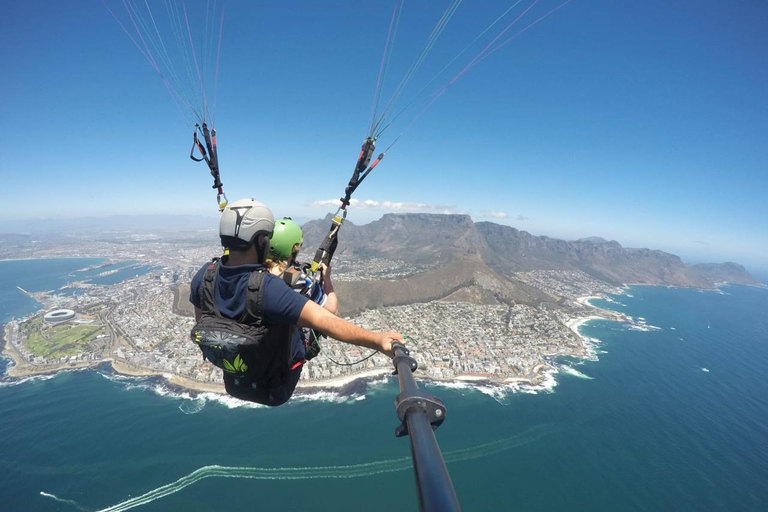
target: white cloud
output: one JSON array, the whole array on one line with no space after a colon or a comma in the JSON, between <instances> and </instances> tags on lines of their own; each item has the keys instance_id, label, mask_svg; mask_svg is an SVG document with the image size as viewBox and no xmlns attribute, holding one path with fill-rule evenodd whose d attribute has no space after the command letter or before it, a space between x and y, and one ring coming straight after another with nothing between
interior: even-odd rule
<instances>
[{"instance_id":1,"label":"white cloud","mask_svg":"<svg viewBox=\"0 0 768 512\"><path fill-rule=\"evenodd\" d=\"M379 201L368 199L363 201L356 199L351 199L350 204L350 208L361 210L384 211L407 212L434 212L448 214L457 213L455 207L436 204L429 204L408 202ZM337 199L321 200L308 202L308 206L317 207L338 207L341 202Z\"/></svg>"}]
</instances>

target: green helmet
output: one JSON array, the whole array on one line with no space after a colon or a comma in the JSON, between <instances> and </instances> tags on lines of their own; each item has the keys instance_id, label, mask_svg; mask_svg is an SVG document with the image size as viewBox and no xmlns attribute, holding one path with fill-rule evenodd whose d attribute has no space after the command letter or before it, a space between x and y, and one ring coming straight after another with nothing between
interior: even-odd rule
<instances>
[{"instance_id":1,"label":"green helmet","mask_svg":"<svg viewBox=\"0 0 768 512\"><path fill-rule=\"evenodd\" d=\"M277 260L286 259L291 256L296 245L302 246L303 238L303 234L300 226L288 217L276 221L270 242L270 246L268 258Z\"/></svg>"}]
</instances>

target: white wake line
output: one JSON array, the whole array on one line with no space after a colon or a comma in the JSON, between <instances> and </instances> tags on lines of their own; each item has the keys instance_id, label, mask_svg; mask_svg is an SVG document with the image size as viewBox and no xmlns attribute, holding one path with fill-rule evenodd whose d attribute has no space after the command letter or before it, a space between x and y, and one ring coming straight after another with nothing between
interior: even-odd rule
<instances>
[{"instance_id":1,"label":"white wake line","mask_svg":"<svg viewBox=\"0 0 768 512\"><path fill-rule=\"evenodd\" d=\"M152 502L180 491L201 480L214 477L265 480L342 479L365 477L385 473L404 471L412 467L411 457L345 466L333 466L281 468L232 467L211 465L200 468L174 482L165 485L139 496L100 510L96 512L122 512ZM511 438L444 453L445 463L470 460L487 456L517 447L540 438L549 432L528 431ZM71 504L79 509L84 510L82 506L71 500L65 500L41 491L42 496Z\"/></svg>"}]
</instances>

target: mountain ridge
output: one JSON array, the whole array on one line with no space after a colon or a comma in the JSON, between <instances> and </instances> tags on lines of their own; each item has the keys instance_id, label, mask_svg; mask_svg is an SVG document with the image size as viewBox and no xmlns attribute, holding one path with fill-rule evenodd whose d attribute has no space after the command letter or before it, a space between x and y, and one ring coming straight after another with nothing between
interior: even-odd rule
<instances>
[{"instance_id":1,"label":"mountain ridge","mask_svg":"<svg viewBox=\"0 0 768 512\"><path fill-rule=\"evenodd\" d=\"M615 285L632 284L711 288L724 281L752 285L759 284L744 267L735 263L685 264L679 256L659 250L644 248L626 248L617 242L594 237L572 241L533 235L510 226L487 222L473 222L469 215L416 213L412 214L386 214L380 220L359 226L346 221L340 233L340 240L335 259L363 261L372 258L429 266L425 272L397 279L337 283L337 290L353 300L345 300L347 314L371 308L441 299L468 289L464 294L481 301L521 302L529 304L556 302L556 298L529 286L515 278L515 273L535 271L581 271L601 281ZM304 224L305 251L312 251L310 258L330 227L332 216Z\"/></svg>"}]
</instances>

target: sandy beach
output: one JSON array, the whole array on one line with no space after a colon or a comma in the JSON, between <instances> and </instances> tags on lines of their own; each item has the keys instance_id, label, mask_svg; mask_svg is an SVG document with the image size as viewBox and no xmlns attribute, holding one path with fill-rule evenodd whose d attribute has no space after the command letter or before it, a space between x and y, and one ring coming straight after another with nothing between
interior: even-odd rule
<instances>
[{"instance_id":1,"label":"sandy beach","mask_svg":"<svg viewBox=\"0 0 768 512\"><path fill-rule=\"evenodd\" d=\"M582 336L579 331L579 327L592 320L605 320L605 318L594 315L585 317L581 317L569 320L565 325L570 329L576 334L581 337Z\"/></svg>"},{"instance_id":2,"label":"sandy beach","mask_svg":"<svg viewBox=\"0 0 768 512\"><path fill-rule=\"evenodd\" d=\"M576 299L577 302L585 306L594 307L589 301L595 299L601 299L604 297L598 296L586 296L584 297L580 297Z\"/></svg>"}]
</instances>

